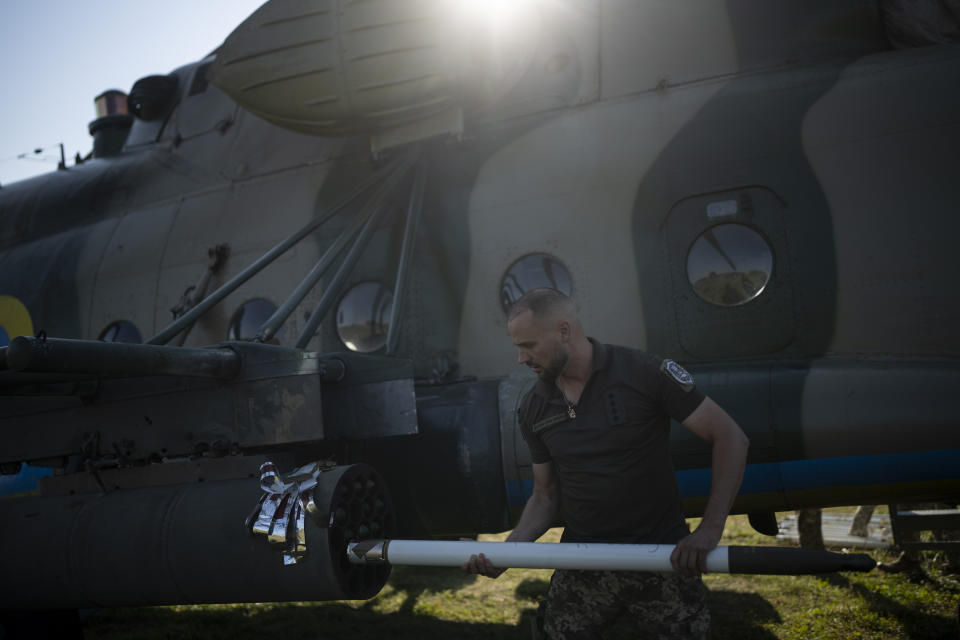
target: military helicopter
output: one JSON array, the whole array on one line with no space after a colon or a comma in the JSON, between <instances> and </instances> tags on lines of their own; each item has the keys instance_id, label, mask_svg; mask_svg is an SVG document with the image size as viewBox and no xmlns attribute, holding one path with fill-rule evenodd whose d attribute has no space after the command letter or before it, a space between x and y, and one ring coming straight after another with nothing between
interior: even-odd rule
<instances>
[{"instance_id":1,"label":"military helicopter","mask_svg":"<svg viewBox=\"0 0 960 640\"><path fill-rule=\"evenodd\" d=\"M950 397L960 385L956 181L960 143L960 50L894 1L727 1L537 0L487 4L483 13L453 0L270 0L242 23L210 57L99 97L92 159L0 190L1 460L6 493L38 489L0 500L3 581L0 600L6 609L35 610L183 603L371 598L387 580L388 568L350 566L343 553L347 541L373 534L440 537L508 529L532 485L529 455L516 427L515 408L533 378L519 371L506 330L504 307L528 289L549 285L574 297L589 332L604 341L638 347L684 363L704 390L733 415L751 439L749 465L733 512L748 513L767 532L775 510L960 496L960 427ZM671 444L687 515L697 516L709 491L709 450L678 427Z\"/></svg>"}]
</instances>

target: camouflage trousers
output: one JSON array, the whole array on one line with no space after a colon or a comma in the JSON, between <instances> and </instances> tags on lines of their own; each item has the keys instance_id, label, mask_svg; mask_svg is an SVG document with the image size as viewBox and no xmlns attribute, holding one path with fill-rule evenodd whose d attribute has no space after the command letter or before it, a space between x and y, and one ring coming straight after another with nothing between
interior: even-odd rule
<instances>
[{"instance_id":1,"label":"camouflage trousers","mask_svg":"<svg viewBox=\"0 0 960 640\"><path fill-rule=\"evenodd\" d=\"M595 638L707 639L710 633L710 617L706 602L706 590L699 576L628 571L585 571L557 570L553 575L547 597L543 630L545 637L554 640L567 640Z\"/></svg>"}]
</instances>

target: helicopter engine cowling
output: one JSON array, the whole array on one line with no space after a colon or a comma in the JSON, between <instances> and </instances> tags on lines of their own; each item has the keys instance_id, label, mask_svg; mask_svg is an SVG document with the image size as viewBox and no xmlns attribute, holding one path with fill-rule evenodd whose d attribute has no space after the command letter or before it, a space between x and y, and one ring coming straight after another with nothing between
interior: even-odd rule
<instances>
[{"instance_id":1,"label":"helicopter engine cowling","mask_svg":"<svg viewBox=\"0 0 960 640\"><path fill-rule=\"evenodd\" d=\"M453 3L446 0L398 0L358 3L347 0L292 2L274 0L265 4L227 36L210 71L210 80L249 111L281 127L316 135L343 135L387 129L416 122L448 112L494 102L515 86L534 61L540 18L532 4L524 2L511 18L511 28L505 31L489 20L477 20L465 3Z\"/></svg>"}]
</instances>

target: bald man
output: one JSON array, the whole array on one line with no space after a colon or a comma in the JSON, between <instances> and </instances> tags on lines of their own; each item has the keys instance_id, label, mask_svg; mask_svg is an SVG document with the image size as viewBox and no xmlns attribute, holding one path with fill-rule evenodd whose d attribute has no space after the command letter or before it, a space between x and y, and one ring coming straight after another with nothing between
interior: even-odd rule
<instances>
[{"instance_id":1,"label":"bald man","mask_svg":"<svg viewBox=\"0 0 960 640\"><path fill-rule=\"evenodd\" d=\"M606 637L615 624L630 626L644 638L708 638L710 622L700 573L706 571L705 555L717 545L742 478L748 444L746 436L729 415L697 389L691 376L672 360L662 360L640 350L601 344L585 336L572 299L552 289L536 289L525 294L508 310L508 331L518 351L518 362L532 369L540 379L521 402L517 420L531 453L534 481L533 493L508 541L534 541L553 525L561 510L565 524L563 542L677 544L671 559L675 574L626 571L555 571L547 597L543 632L554 640ZM700 526L691 534L681 511L681 502L669 450L670 417L712 444L712 487ZM463 566L465 571L497 578L502 572L481 553Z\"/></svg>"}]
</instances>

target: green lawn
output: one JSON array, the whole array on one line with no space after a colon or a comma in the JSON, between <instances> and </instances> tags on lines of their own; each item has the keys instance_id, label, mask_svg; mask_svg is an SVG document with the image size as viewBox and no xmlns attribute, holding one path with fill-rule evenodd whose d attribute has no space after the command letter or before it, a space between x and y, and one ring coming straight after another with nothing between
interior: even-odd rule
<instances>
[{"instance_id":1,"label":"green lawn","mask_svg":"<svg viewBox=\"0 0 960 640\"><path fill-rule=\"evenodd\" d=\"M511 569L497 580L463 575L458 569L397 567L383 591L370 601L192 606L103 610L86 619L84 626L86 639L169 638L234 640L272 638L288 640L322 638L528 638L538 599L545 595L551 571ZM735 640L802 639L932 639L957 638L956 612L960 595L960 578L940 572L939 557L926 553L923 560L928 579L912 582L900 574L837 574L825 577L707 575L704 580L709 588L715 638ZM743 515L729 519L723 544L773 544L773 539L754 533ZM550 530L543 540L559 541L559 530ZM891 555L873 551L876 560L891 560ZM480 536L482 540L501 540L505 535Z\"/></svg>"}]
</instances>

